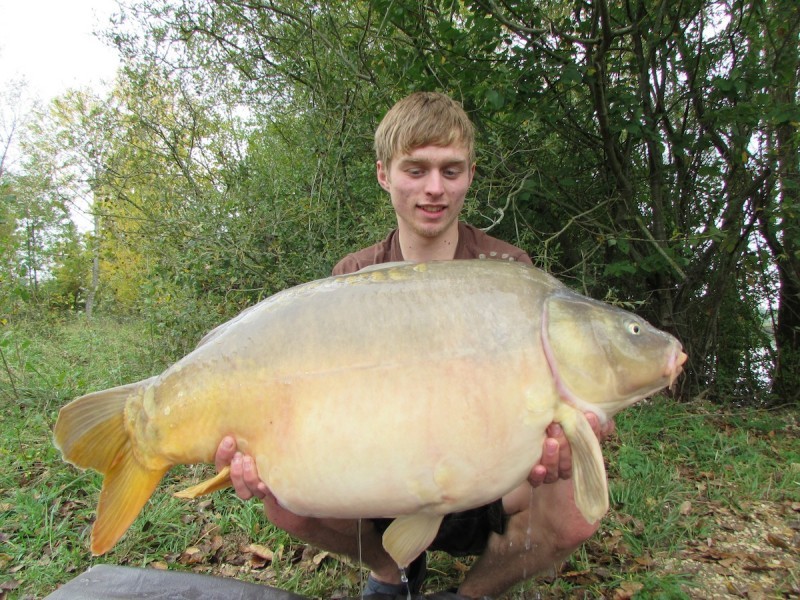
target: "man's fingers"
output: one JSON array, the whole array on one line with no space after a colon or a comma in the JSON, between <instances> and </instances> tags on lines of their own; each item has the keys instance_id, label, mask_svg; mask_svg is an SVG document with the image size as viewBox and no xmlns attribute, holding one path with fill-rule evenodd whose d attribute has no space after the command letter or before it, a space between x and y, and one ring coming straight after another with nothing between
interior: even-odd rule
<instances>
[{"instance_id":1,"label":"man's fingers","mask_svg":"<svg viewBox=\"0 0 800 600\"><path fill-rule=\"evenodd\" d=\"M236 440L231 436L225 436L219 444L215 457L215 465L218 472L224 467L229 466L237 450Z\"/></svg>"},{"instance_id":2,"label":"man's fingers","mask_svg":"<svg viewBox=\"0 0 800 600\"><path fill-rule=\"evenodd\" d=\"M230 473L231 481L238 497L244 500L250 499L253 495L245 480L244 469L244 456L237 451L230 463Z\"/></svg>"},{"instance_id":3,"label":"man's fingers","mask_svg":"<svg viewBox=\"0 0 800 600\"><path fill-rule=\"evenodd\" d=\"M613 419L608 419L605 423L601 423L596 414L589 412L585 413L585 415L593 431L600 442L604 441L615 432L615 424Z\"/></svg>"},{"instance_id":4,"label":"man's fingers","mask_svg":"<svg viewBox=\"0 0 800 600\"><path fill-rule=\"evenodd\" d=\"M545 439L544 449L541 464L547 469L547 473L544 479L544 483L552 483L563 477L562 473L564 462L564 445L560 444L557 438ZM571 467L571 461L567 455L567 468ZM568 445L565 451L569 452Z\"/></svg>"},{"instance_id":5,"label":"man's fingers","mask_svg":"<svg viewBox=\"0 0 800 600\"><path fill-rule=\"evenodd\" d=\"M539 463L534 466L529 475L528 480L532 487L537 487L544 483L551 483L556 481L561 477L562 449L557 439L553 438L546 438L543 445L542 455Z\"/></svg>"},{"instance_id":6,"label":"man's fingers","mask_svg":"<svg viewBox=\"0 0 800 600\"><path fill-rule=\"evenodd\" d=\"M261 499L265 497L267 493L266 485L260 480L255 461L250 455L243 457L243 468L244 482L251 495Z\"/></svg>"},{"instance_id":7,"label":"man's fingers","mask_svg":"<svg viewBox=\"0 0 800 600\"><path fill-rule=\"evenodd\" d=\"M536 464L533 468L529 474L528 481L531 487L535 488L543 484L545 479L547 475L547 469L540 464Z\"/></svg>"},{"instance_id":8,"label":"man's fingers","mask_svg":"<svg viewBox=\"0 0 800 600\"><path fill-rule=\"evenodd\" d=\"M559 444L563 444L564 441L566 441L566 437L560 424L556 423L551 423L548 427L546 431L547 437L557 440Z\"/></svg>"}]
</instances>

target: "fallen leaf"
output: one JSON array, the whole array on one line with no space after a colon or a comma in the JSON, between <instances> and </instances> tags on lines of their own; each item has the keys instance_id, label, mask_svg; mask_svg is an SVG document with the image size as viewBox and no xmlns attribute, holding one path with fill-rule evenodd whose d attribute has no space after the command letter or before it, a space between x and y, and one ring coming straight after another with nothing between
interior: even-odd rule
<instances>
[{"instance_id":1,"label":"fallen leaf","mask_svg":"<svg viewBox=\"0 0 800 600\"><path fill-rule=\"evenodd\" d=\"M239 574L239 570L236 566L229 564L223 564L219 570L219 574L224 577L237 577Z\"/></svg>"},{"instance_id":2,"label":"fallen leaf","mask_svg":"<svg viewBox=\"0 0 800 600\"><path fill-rule=\"evenodd\" d=\"M245 552L249 552L263 559L268 562L272 562L274 558L274 552L270 549L262 545L258 544L251 544L245 548Z\"/></svg>"},{"instance_id":3,"label":"fallen leaf","mask_svg":"<svg viewBox=\"0 0 800 600\"><path fill-rule=\"evenodd\" d=\"M787 550L791 549L790 543L783 537L777 534L771 532L766 534L766 539L771 545L782 549Z\"/></svg>"},{"instance_id":4,"label":"fallen leaf","mask_svg":"<svg viewBox=\"0 0 800 600\"><path fill-rule=\"evenodd\" d=\"M728 580L726 583L726 588L729 593L735 596L742 597L747 597L747 590L746 586L741 585L736 582Z\"/></svg>"},{"instance_id":5,"label":"fallen leaf","mask_svg":"<svg viewBox=\"0 0 800 600\"><path fill-rule=\"evenodd\" d=\"M630 600L635 594L643 589L644 585L638 582L623 582L614 592L613 600Z\"/></svg>"},{"instance_id":6,"label":"fallen leaf","mask_svg":"<svg viewBox=\"0 0 800 600\"><path fill-rule=\"evenodd\" d=\"M207 555L203 550L195 546L192 546L183 551L179 559L180 564L191 565L199 563L203 561Z\"/></svg>"},{"instance_id":7,"label":"fallen leaf","mask_svg":"<svg viewBox=\"0 0 800 600\"><path fill-rule=\"evenodd\" d=\"M642 566L648 567L653 565L655 561L648 555L643 555L635 558L634 560L636 563Z\"/></svg>"},{"instance_id":8,"label":"fallen leaf","mask_svg":"<svg viewBox=\"0 0 800 600\"><path fill-rule=\"evenodd\" d=\"M259 570L265 567L269 563L266 559L260 556L254 554L249 557L247 562L248 566L252 569Z\"/></svg>"},{"instance_id":9,"label":"fallen leaf","mask_svg":"<svg viewBox=\"0 0 800 600\"><path fill-rule=\"evenodd\" d=\"M20 586L20 581L13 579L0 583L0 590L4 591L8 591L13 590Z\"/></svg>"}]
</instances>

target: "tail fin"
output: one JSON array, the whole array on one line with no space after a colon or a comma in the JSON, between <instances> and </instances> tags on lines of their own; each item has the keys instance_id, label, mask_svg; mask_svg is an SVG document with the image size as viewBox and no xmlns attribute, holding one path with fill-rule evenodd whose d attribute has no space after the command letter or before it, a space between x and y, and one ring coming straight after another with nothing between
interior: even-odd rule
<instances>
[{"instance_id":1,"label":"tail fin","mask_svg":"<svg viewBox=\"0 0 800 600\"><path fill-rule=\"evenodd\" d=\"M54 442L66 461L82 469L91 468L105 475L92 536L91 550L94 555L106 553L125 532L141 510L168 469L152 469L141 465L135 457L124 421L124 412L127 401L133 396L142 395L153 379L143 381L86 395L75 400L61 409L54 431Z\"/></svg>"}]
</instances>

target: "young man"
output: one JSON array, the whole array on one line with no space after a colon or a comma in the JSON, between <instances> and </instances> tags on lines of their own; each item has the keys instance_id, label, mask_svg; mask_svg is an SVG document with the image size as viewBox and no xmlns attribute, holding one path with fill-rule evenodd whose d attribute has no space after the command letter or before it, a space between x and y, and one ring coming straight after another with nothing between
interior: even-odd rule
<instances>
[{"instance_id":1,"label":"young man","mask_svg":"<svg viewBox=\"0 0 800 600\"><path fill-rule=\"evenodd\" d=\"M370 265L386 262L467 259L517 260L531 265L528 254L457 220L475 171L473 126L460 105L448 97L437 93L415 93L397 103L385 116L375 134L378 183L389 193L399 225L384 241L344 257L334 268L333 274L351 273ZM527 482L492 504L446 517L431 547L457 556L479 555L456 592L435 594L436 598L477 598L500 595L516 584L556 566L597 530L598 524L587 523L576 508L572 494L571 457L568 444L558 424L550 425L540 464L534 467ZM382 548L381 537L390 520L376 519L361 522L301 517L284 510L260 480L253 459L236 451L235 439L227 436L220 444L216 458L217 468L230 464L234 487L241 498L262 498L269 521L293 535L320 548L361 560L371 569L364 595L379 598L418 593L425 577L425 554L410 565L406 587L397 566ZM602 429L595 415L587 415L597 436L604 437L614 425Z\"/></svg>"}]
</instances>

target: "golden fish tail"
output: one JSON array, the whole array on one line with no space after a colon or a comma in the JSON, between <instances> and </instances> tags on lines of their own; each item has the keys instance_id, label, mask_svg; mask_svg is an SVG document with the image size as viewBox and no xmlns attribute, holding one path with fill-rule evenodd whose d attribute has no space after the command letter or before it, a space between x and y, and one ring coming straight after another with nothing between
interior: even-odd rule
<instances>
[{"instance_id":1,"label":"golden fish tail","mask_svg":"<svg viewBox=\"0 0 800 600\"><path fill-rule=\"evenodd\" d=\"M153 379L89 394L75 400L61 409L54 430L54 442L66 461L82 469L91 468L105 475L96 517L92 531L91 551L95 555L105 554L126 531L143 507L168 469L152 469L141 464L136 458L124 420L126 403L133 396L141 396Z\"/></svg>"}]
</instances>

